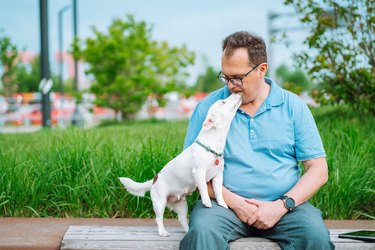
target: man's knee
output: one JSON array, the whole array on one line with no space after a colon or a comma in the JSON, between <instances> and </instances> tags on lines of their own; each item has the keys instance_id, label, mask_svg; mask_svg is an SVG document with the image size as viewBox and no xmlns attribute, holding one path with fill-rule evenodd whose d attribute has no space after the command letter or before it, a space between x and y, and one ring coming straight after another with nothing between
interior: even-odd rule
<instances>
[{"instance_id":1,"label":"man's knee","mask_svg":"<svg viewBox=\"0 0 375 250\"><path fill-rule=\"evenodd\" d=\"M180 250L185 250L192 249L197 250L202 249L206 250L213 249L217 250L224 249L222 250L228 249L229 243L224 241L224 239L211 223L204 220L202 221L195 221L190 224L189 230L180 243Z\"/></svg>"},{"instance_id":2,"label":"man's knee","mask_svg":"<svg viewBox=\"0 0 375 250\"><path fill-rule=\"evenodd\" d=\"M222 214L223 208L218 206L214 201L212 202L213 206L212 208L205 208L199 199L192 212L189 223L189 230L185 236L180 243L180 249L221 249L229 249L229 244L223 235L227 235L227 228L222 225L227 223L222 221L224 217L226 222L227 218Z\"/></svg>"},{"instance_id":3,"label":"man's knee","mask_svg":"<svg viewBox=\"0 0 375 250\"><path fill-rule=\"evenodd\" d=\"M190 229L193 229L199 231L211 231L211 229L216 227L217 229L216 221L210 216L198 215L192 215L189 221L189 225Z\"/></svg>"},{"instance_id":4,"label":"man's knee","mask_svg":"<svg viewBox=\"0 0 375 250\"><path fill-rule=\"evenodd\" d=\"M196 238L200 238L204 239L213 238L218 234L220 233L218 229L217 221L213 219L208 219L209 216L205 216L201 214L197 215L196 214L190 218L189 225L189 230L187 234L191 237Z\"/></svg>"},{"instance_id":5,"label":"man's knee","mask_svg":"<svg viewBox=\"0 0 375 250\"><path fill-rule=\"evenodd\" d=\"M280 229L285 232L292 246L291 245L290 249L334 249L334 246L331 242L329 232L326 227L322 219L320 210L317 209L308 202L297 207L295 211L289 214L284 217L282 225ZM288 246L284 248L289 249Z\"/></svg>"},{"instance_id":6,"label":"man's knee","mask_svg":"<svg viewBox=\"0 0 375 250\"><path fill-rule=\"evenodd\" d=\"M304 249L321 249L323 250L334 249L334 246L331 241L329 232L324 225L324 222L323 224L317 223L308 223L302 228L303 234L302 233L303 236L299 239L303 242L300 242Z\"/></svg>"}]
</instances>

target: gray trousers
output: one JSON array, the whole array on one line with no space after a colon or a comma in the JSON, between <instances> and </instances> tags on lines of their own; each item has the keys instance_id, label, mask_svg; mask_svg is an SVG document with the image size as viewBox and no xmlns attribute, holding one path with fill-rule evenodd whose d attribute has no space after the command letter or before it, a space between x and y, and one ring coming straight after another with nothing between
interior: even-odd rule
<instances>
[{"instance_id":1,"label":"gray trousers","mask_svg":"<svg viewBox=\"0 0 375 250\"><path fill-rule=\"evenodd\" d=\"M321 212L308 202L303 203L290 212L284 215L281 219L273 228L266 230L259 230L242 222L232 210L221 207L216 202L212 200L212 208L208 208L204 207L200 200L196 204L190 216L190 229L180 243L180 250L190 249L193 250L211 250L229 249L229 242L243 237L250 236L262 237L276 241L282 249L288 249L303 250L312 249L316 250L323 249L334 249L334 246L330 240L329 232L326 227L322 219Z\"/></svg>"}]
</instances>

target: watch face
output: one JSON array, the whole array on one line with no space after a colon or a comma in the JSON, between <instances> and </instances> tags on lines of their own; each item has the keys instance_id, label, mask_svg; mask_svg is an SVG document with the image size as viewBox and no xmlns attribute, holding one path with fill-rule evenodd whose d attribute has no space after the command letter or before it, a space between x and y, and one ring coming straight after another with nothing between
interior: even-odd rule
<instances>
[{"instance_id":1,"label":"watch face","mask_svg":"<svg viewBox=\"0 0 375 250\"><path fill-rule=\"evenodd\" d=\"M287 208L292 209L295 207L295 203L293 199L289 197L285 200L285 203L287 207Z\"/></svg>"}]
</instances>

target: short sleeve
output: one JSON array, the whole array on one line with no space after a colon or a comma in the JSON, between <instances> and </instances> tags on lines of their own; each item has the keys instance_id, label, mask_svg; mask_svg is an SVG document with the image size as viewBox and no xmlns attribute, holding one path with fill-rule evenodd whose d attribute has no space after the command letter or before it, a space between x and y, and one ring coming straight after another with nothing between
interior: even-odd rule
<instances>
[{"instance_id":1,"label":"short sleeve","mask_svg":"<svg viewBox=\"0 0 375 250\"><path fill-rule=\"evenodd\" d=\"M294 107L294 112L293 123L294 125L295 139L296 159L299 161L303 161L307 160L326 156L322 141L314 119L310 110L306 104L302 102L298 102Z\"/></svg>"}]
</instances>

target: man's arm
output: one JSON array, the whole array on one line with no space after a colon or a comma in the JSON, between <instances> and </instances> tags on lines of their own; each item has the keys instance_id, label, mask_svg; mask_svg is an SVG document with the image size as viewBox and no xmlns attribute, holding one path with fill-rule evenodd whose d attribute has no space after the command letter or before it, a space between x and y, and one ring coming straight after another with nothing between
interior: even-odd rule
<instances>
[{"instance_id":1,"label":"man's arm","mask_svg":"<svg viewBox=\"0 0 375 250\"><path fill-rule=\"evenodd\" d=\"M305 170L305 173L291 190L286 194L294 199L297 205L298 205L310 199L328 180L328 168L326 158L322 157L323 158L319 158L303 161L303 165Z\"/></svg>"},{"instance_id":2,"label":"man's arm","mask_svg":"<svg viewBox=\"0 0 375 250\"><path fill-rule=\"evenodd\" d=\"M328 168L326 160L327 158L324 157L303 161L303 165L305 170L304 174L292 189L287 192L286 195L292 197L295 201L297 206L303 203L309 199L327 182L328 178ZM259 201L254 199L250 199L245 201L258 206L257 214L252 216L257 218L253 226L259 229L267 229L273 227L288 211L285 207L282 200L280 199L270 202ZM250 223L255 219L251 218Z\"/></svg>"}]
</instances>

